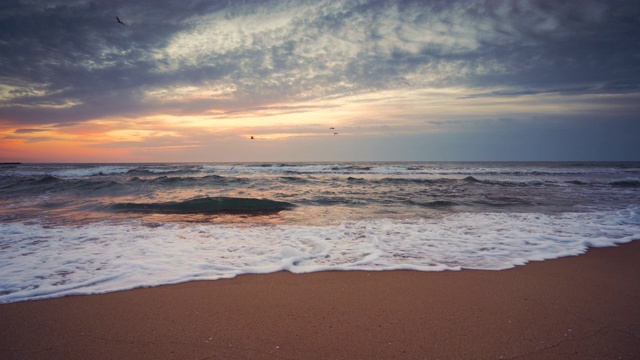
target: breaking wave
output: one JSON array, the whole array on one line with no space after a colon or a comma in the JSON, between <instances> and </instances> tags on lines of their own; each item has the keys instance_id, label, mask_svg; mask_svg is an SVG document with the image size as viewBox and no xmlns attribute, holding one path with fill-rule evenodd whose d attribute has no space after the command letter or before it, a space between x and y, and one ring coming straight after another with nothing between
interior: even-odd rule
<instances>
[{"instance_id":1,"label":"breaking wave","mask_svg":"<svg viewBox=\"0 0 640 360\"><path fill-rule=\"evenodd\" d=\"M203 198L198 198L181 201L146 203L118 203L110 205L109 208L118 212L141 213L178 214L216 214L220 213L243 214L261 214L276 213L285 210L293 209L295 205L291 203L266 199L244 198L220 197L207 197Z\"/></svg>"}]
</instances>

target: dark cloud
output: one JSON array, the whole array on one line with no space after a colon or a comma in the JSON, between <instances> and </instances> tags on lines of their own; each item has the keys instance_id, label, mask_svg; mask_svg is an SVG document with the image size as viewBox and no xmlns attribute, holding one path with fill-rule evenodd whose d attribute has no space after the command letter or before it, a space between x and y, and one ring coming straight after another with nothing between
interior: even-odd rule
<instances>
[{"instance_id":1,"label":"dark cloud","mask_svg":"<svg viewBox=\"0 0 640 360\"><path fill-rule=\"evenodd\" d=\"M14 131L14 133L19 134L26 134L42 132L47 131L46 129L40 129L27 128L23 129L18 129Z\"/></svg>"},{"instance_id":2,"label":"dark cloud","mask_svg":"<svg viewBox=\"0 0 640 360\"><path fill-rule=\"evenodd\" d=\"M640 93L640 84L637 84L629 82L625 83L620 82L618 83L612 82L610 83L591 85L555 88L551 87L546 88L540 87L535 87L524 89L523 88L492 91L463 96L459 99L486 97L510 97L528 95L548 94L565 95L594 94L615 94L636 93Z\"/></svg>"},{"instance_id":3,"label":"dark cloud","mask_svg":"<svg viewBox=\"0 0 640 360\"><path fill-rule=\"evenodd\" d=\"M638 93L640 78L640 31L640 5L635 1L420 1L322 1L180 1L11 1L0 4L0 118L18 124L60 124L107 116L132 116L156 113L188 114L213 109L235 113L241 109L262 109L286 102L355 95L387 89L441 87L471 88L479 96L514 96L555 93L562 95ZM190 87L212 95L190 99ZM116 24L116 14L127 26Z\"/></svg>"}]
</instances>

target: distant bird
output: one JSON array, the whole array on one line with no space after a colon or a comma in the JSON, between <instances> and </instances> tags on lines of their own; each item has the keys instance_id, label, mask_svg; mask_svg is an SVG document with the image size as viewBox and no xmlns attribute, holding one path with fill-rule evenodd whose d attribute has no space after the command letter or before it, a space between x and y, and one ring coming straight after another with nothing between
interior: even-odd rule
<instances>
[{"instance_id":1,"label":"distant bird","mask_svg":"<svg viewBox=\"0 0 640 360\"><path fill-rule=\"evenodd\" d=\"M334 127L330 127L330 129L334 129Z\"/></svg>"},{"instance_id":2,"label":"distant bird","mask_svg":"<svg viewBox=\"0 0 640 360\"><path fill-rule=\"evenodd\" d=\"M338 133L336 132L334 132L334 135L338 135Z\"/></svg>"},{"instance_id":3,"label":"distant bird","mask_svg":"<svg viewBox=\"0 0 640 360\"><path fill-rule=\"evenodd\" d=\"M250 136L250 139L254 139L254 136Z\"/></svg>"},{"instance_id":4,"label":"distant bird","mask_svg":"<svg viewBox=\"0 0 640 360\"><path fill-rule=\"evenodd\" d=\"M116 16L117 22L122 25L126 25L117 17L119 16Z\"/></svg>"}]
</instances>

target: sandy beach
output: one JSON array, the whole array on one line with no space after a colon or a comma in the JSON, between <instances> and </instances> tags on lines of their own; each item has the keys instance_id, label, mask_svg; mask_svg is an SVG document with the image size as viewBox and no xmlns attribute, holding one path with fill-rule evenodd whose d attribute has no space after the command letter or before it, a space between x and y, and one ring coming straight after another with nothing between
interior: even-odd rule
<instances>
[{"instance_id":1,"label":"sandy beach","mask_svg":"<svg viewBox=\"0 0 640 360\"><path fill-rule=\"evenodd\" d=\"M0 305L0 359L427 359L640 359L640 240L614 248L592 249L584 255L534 263L503 271L417 272L407 271L363 272L326 272L297 275L283 272L263 275L244 275L231 280L204 281L88 296L78 296Z\"/></svg>"}]
</instances>

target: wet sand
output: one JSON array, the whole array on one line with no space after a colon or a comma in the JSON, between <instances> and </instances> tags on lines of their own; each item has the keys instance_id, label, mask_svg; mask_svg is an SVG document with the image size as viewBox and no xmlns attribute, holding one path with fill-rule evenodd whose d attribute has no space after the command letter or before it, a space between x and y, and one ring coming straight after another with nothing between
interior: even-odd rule
<instances>
[{"instance_id":1,"label":"wet sand","mask_svg":"<svg viewBox=\"0 0 640 360\"><path fill-rule=\"evenodd\" d=\"M298 275L283 272L263 275L247 275L228 280L194 282L99 295L81 296L0 305L0 359L424 359L640 359L640 240L614 248L593 249L584 255L534 263L503 271L416 272L410 271L363 272L327 272Z\"/></svg>"}]
</instances>

